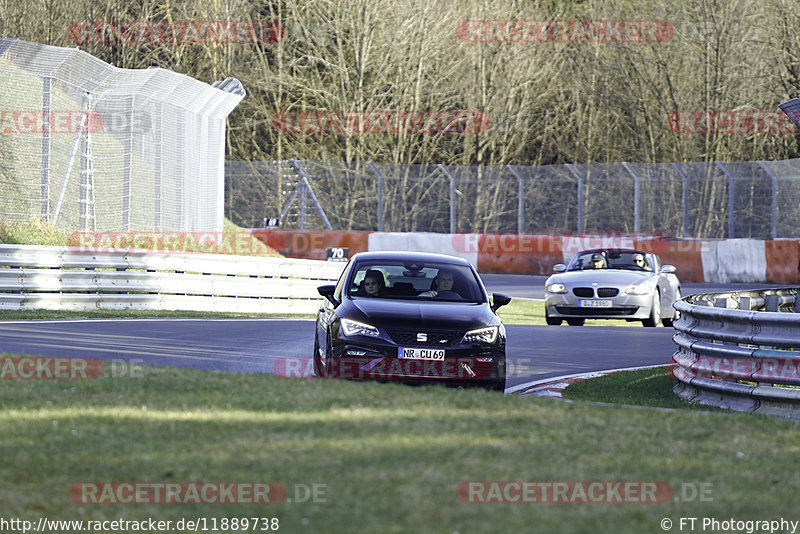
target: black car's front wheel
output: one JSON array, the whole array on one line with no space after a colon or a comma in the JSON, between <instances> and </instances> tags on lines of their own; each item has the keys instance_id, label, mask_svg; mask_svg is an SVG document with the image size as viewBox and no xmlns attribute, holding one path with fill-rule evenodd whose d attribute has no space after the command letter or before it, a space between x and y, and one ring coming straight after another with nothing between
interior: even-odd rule
<instances>
[{"instance_id":1,"label":"black car's front wheel","mask_svg":"<svg viewBox=\"0 0 800 534\"><path fill-rule=\"evenodd\" d=\"M497 391L504 392L506 380L505 365L498 368L496 377L494 381L489 383L485 388L493 391Z\"/></svg>"},{"instance_id":2,"label":"black car's front wheel","mask_svg":"<svg viewBox=\"0 0 800 534\"><path fill-rule=\"evenodd\" d=\"M320 348L316 331L315 332L314 342L313 359L313 367L315 375L319 377L323 377L323 365L322 360L320 354Z\"/></svg>"},{"instance_id":3,"label":"black car's front wheel","mask_svg":"<svg viewBox=\"0 0 800 534\"><path fill-rule=\"evenodd\" d=\"M326 377L330 377L334 376L334 372L332 360L333 350L332 336L328 329L326 337L326 344L324 352L324 356L325 360L324 365L324 374Z\"/></svg>"}]
</instances>

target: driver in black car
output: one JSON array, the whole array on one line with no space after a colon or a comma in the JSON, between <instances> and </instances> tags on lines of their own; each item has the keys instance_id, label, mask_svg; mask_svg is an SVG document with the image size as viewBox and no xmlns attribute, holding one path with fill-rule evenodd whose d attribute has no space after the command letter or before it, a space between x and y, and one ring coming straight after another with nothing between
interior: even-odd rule
<instances>
[{"instance_id":1,"label":"driver in black car","mask_svg":"<svg viewBox=\"0 0 800 534\"><path fill-rule=\"evenodd\" d=\"M437 295L443 298L460 298L460 295L453 290L454 280L454 276L452 272L445 270L439 270L434 280L435 289L422 293L418 296L425 297L436 297Z\"/></svg>"}]
</instances>

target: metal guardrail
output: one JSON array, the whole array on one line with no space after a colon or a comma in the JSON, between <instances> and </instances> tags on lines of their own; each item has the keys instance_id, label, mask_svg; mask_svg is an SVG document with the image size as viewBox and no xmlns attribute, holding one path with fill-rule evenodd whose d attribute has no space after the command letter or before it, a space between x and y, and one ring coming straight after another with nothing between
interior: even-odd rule
<instances>
[{"instance_id":1,"label":"metal guardrail","mask_svg":"<svg viewBox=\"0 0 800 534\"><path fill-rule=\"evenodd\" d=\"M54 309L77 310L102 309L173 310L258 313L315 313L321 301L315 287L337 280L343 268L343 263L295 259L135 250L96 249L92 250L64 247L17 245L0 245L0 309Z\"/></svg>"},{"instance_id":2,"label":"metal guardrail","mask_svg":"<svg viewBox=\"0 0 800 534\"><path fill-rule=\"evenodd\" d=\"M798 301L799 288L783 288L694 295L676 302L674 306L680 313L680 318L673 324L677 332L673 339L679 347L672 360L678 365L672 373L678 382L673 391L690 402L736 410L774 415L800 420L800 312Z\"/></svg>"}]
</instances>

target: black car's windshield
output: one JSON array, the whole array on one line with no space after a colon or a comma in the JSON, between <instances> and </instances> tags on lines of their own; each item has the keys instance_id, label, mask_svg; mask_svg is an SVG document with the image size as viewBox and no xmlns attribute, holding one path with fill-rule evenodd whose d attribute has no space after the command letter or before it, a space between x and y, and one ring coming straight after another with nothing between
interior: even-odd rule
<instances>
[{"instance_id":1,"label":"black car's windshield","mask_svg":"<svg viewBox=\"0 0 800 534\"><path fill-rule=\"evenodd\" d=\"M430 262L398 262L385 261L359 265L354 269L348 284L348 294L353 297L402 299L407 300L425 300L481 303L485 301L483 292L472 270L468 266Z\"/></svg>"},{"instance_id":2,"label":"black car's windshield","mask_svg":"<svg viewBox=\"0 0 800 534\"><path fill-rule=\"evenodd\" d=\"M572 271L598 269L618 269L640 271L653 271L653 260L649 254L632 251L628 252L604 251L589 252L582 253L575 256L570 263L567 270Z\"/></svg>"}]
</instances>

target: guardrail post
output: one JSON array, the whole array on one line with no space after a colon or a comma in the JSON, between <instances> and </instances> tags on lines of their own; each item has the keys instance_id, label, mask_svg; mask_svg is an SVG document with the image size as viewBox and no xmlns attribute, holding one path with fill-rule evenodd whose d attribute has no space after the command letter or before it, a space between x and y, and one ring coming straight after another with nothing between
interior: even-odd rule
<instances>
[{"instance_id":1,"label":"guardrail post","mask_svg":"<svg viewBox=\"0 0 800 534\"><path fill-rule=\"evenodd\" d=\"M739 301L738 309L743 310L747 310L747 311L751 310L751 298L749 297L741 297Z\"/></svg>"},{"instance_id":2,"label":"guardrail post","mask_svg":"<svg viewBox=\"0 0 800 534\"><path fill-rule=\"evenodd\" d=\"M799 293L795 295L794 309L795 313L800 313L800 293Z\"/></svg>"},{"instance_id":3,"label":"guardrail post","mask_svg":"<svg viewBox=\"0 0 800 534\"><path fill-rule=\"evenodd\" d=\"M778 312L779 304L779 296L775 294L769 294L765 296L765 311L770 312Z\"/></svg>"},{"instance_id":4,"label":"guardrail post","mask_svg":"<svg viewBox=\"0 0 800 534\"><path fill-rule=\"evenodd\" d=\"M714 307L717 308L727 308L727 298L715 298L714 303Z\"/></svg>"}]
</instances>

